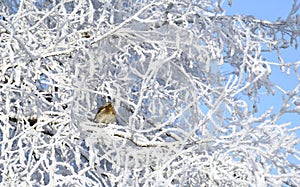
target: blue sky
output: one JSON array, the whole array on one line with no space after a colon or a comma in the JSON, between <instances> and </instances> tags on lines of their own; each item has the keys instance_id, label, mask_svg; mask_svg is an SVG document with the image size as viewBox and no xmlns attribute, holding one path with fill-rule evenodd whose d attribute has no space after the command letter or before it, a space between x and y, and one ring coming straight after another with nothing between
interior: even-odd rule
<instances>
[{"instance_id":1,"label":"blue sky","mask_svg":"<svg viewBox=\"0 0 300 187\"><path fill-rule=\"evenodd\" d=\"M292 7L293 0L232 0L232 7L226 6L226 14L239 14L252 15L260 19L262 19L272 21L276 21L279 17L283 18L283 19L287 17Z\"/></svg>"},{"instance_id":2,"label":"blue sky","mask_svg":"<svg viewBox=\"0 0 300 187\"><path fill-rule=\"evenodd\" d=\"M226 9L226 14L229 15L241 14L248 15L252 15L259 19L271 21L275 21L279 19L277 18L285 19L288 15L292 7L293 1L294 0L232 0L232 5L231 7L227 6L227 0L224 4ZM292 49L286 50L282 52L282 54L285 60L289 61L293 61L300 60L300 45L298 49L299 50ZM277 57L274 59L277 60ZM300 14L300 12L297 13Z\"/></svg>"},{"instance_id":3,"label":"blue sky","mask_svg":"<svg viewBox=\"0 0 300 187\"><path fill-rule=\"evenodd\" d=\"M226 15L233 15L237 14L252 15L261 20L276 21L279 17L282 19L286 19L292 7L293 0L232 0L232 6L230 7L227 5L227 1L224 3L226 11ZM271 81L280 86L286 90L292 90L298 82L293 72L293 69L291 69L291 74L289 77L286 73L282 73L279 68L280 67L272 67ZM270 106L274 106L274 112L278 112L281 106L282 100L280 92L276 90L276 96L263 96L259 103L261 112L267 110ZM281 55L285 62L293 62L300 61L300 45L297 50L293 48L287 49L282 51ZM293 126L300 126L300 114L288 114L283 116L279 122L282 123L288 122L292 122ZM269 60L274 62L278 62L278 57L276 53L269 53L264 56ZM299 130L297 134L300 138L300 134ZM298 68L298 73L300 70ZM297 147L300 149L300 146ZM298 41L300 42L299 38ZM297 13L300 14L300 12Z\"/></svg>"},{"instance_id":4,"label":"blue sky","mask_svg":"<svg viewBox=\"0 0 300 187\"><path fill-rule=\"evenodd\" d=\"M279 18L284 19L288 16L293 4L293 0L232 0L232 5L230 8L227 4L227 1L225 7L227 15L233 15L237 14L252 15L261 20L275 21ZM270 78L272 82L278 85L287 91L294 89L298 82L293 72L293 69L291 69L291 74L289 77L286 73L282 73L279 67L272 66L272 73ZM260 112L267 110L270 106L274 106L275 110L274 112L279 111L281 104L281 93L276 89L276 96L272 96L263 97L260 101ZM300 61L300 45L297 50L293 48L282 50L281 55L285 62L293 62ZM283 117L280 122L282 123L292 121L294 126L300 125L300 116L295 114L290 116L290 114ZM268 60L274 62L278 62L278 58L277 53L274 52L263 55ZM298 134L300 138L300 131Z\"/></svg>"}]
</instances>

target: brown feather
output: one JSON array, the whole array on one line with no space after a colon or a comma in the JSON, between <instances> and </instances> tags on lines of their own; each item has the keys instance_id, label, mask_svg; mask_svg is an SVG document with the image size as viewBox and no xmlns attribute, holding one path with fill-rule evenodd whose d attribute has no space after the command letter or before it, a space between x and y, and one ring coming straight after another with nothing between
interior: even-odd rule
<instances>
[{"instance_id":1,"label":"brown feather","mask_svg":"<svg viewBox=\"0 0 300 187\"><path fill-rule=\"evenodd\" d=\"M116 121L116 113L114 109L113 104L109 102L110 103L107 103L99 108L97 113L95 117L95 121L97 121L99 123L107 123L105 124L115 123Z\"/></svg>"}]
</instances>

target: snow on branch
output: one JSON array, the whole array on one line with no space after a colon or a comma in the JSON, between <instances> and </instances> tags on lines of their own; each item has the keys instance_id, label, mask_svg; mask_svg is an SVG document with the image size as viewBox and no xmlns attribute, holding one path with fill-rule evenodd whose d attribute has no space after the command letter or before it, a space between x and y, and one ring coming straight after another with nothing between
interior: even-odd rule
<instances>
[{"instance_id":1,"label":"snow on branch","mask_svg":"<svg viewBox=\"0 0 300 187\"><path fill-rule=\"evenodd\" d=\"M269 22L250 16L228 16L222 13L222 3L205 0L195 2L185 1L103 1L89 0L47 1L24 0L20 1L7 1L0 5L0 48L1 52L0 87L0 169L0 184L18 186L62 186L66 185L85 186L279 186L284 185L295 186L300 183L299 170L300 157L299 150L299 129L293 121L283 123L285 115L299 114L299 76L299 62L286 62L281 56L282 49L298 46L299 32L297 11L299 7L295 1L288 19ZM94 120L97 110L107 102L112 102L116 117L113 123L99 123ZM295 77L296 82L292 91L270 79L276 67L281 68L282 73ZM268 107L262 106L260 101L269 95L280 96L282 104ZM278 62L269 61L264 54L274 51L278 54Z\"/></svg>"}]
</instances>

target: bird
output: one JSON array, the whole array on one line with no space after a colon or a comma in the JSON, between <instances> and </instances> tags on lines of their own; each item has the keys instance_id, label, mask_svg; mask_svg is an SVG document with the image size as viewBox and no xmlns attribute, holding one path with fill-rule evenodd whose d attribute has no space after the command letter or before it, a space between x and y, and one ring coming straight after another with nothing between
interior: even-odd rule
<instances>
[{"instance_id":1,"label":"bird","mask_svg":"<svg viewBox=\"0 0 300 187\"><path fill-rule=\"evenodd\" d=\"M99 108L98 111L95 116L94 121L100 123L108 124L112 124L116 122L116 113L113 106L113 103L109 102Z\"/></svg>"}]
</instances>

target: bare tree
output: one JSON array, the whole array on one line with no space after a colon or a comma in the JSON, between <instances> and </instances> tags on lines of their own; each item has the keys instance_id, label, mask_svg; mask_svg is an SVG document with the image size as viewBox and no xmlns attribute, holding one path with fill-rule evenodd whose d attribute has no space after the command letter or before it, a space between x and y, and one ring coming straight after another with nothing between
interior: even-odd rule
<instances>
[{"instance_id":1,"label":"bare tree","mask_svg":"<svg viewBox=\"0 0 300 187\"><path fill-rule=\"evenodd\" d=\"M0 48L1 52L0 87L0 185L14 185L35 186L39 185L60 186L282 186L296 186L300 184L299 151L299 138L296 133L299 128L292 128L290 123L280 124L280 119L286 114L300 114L299 79L299 69L300 61L287 63L280 55L282 48L297 47L299 40L300 17L297 13L300 4L295 0L290 14L285 21L269 22L251 16L224 16L221 2L206 0L197 1L179 0L167 1L63 0L30 0L10 1L0 3ZM113 101L117 115L118 123L102 126L92 120L99 106L107 101ZM299 82L292 91L286 91L269 79L275 67L281 67L284 74L290 68ZM258 114L259 100L263 94L282 95L283 105L274 107ZM271 62L264 58L264 53L278 51L278 62ZM273 108L277 108L279 112L274 112Z\"/></svg>"}]
</instances>

